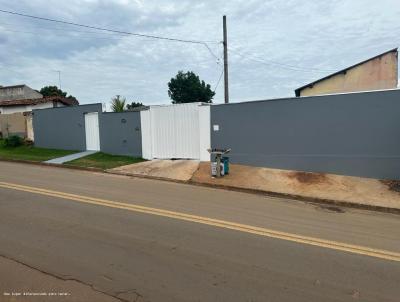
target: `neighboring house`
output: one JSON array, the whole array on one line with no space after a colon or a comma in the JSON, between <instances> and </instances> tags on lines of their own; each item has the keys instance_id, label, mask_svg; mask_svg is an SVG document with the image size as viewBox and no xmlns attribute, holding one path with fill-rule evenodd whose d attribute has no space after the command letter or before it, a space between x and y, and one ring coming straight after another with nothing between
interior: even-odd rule
<instances>
[{"instance_id":1,"label":"neighboring house","mask_svg":"<svg viewBox=\"0 0 400 302\"><path fill-rule=\"evenodd\" d=\"M5 100L11 100L28 99L32 99L41 98L44 96L35 90L23 84L22 85L6 86L0 86L0 101Z\"/></svg>"},{"instance_id":2,"label":"neighboring house","mask_svg":"<svg viewBox=\"0 0 400 302\"><path fill-rule=\"evenodd\" d=\"M56 96L52 97L43 97L41 94L25 85L0 87L0 137L7 137L11 135L17 135L34 141L34 136L32 122L32 116L31 111L34 109L41 109L79 105L79 103L76 99L60 97Z\"/></svg>"},{"instance_id":3,"label":"neighboring house","mask_svg":"<svg viewBox=\"0 0 400 302\"><path fill-rule=\"evenodd\" d=\"M54 96L56 97L45 97L30 99L8 100L0 100L0 114L10 114L18 112L28 112L34 109L42 109L58 107L70 106L79 105L78 101L74 99L60 97Z\"/></svg>"},{"instance_id":4,"label":"neighboring house","mask_svg":"<svg viewBox=\"0 0 400 302\"><path fill-rule=\"evenodd\" d=\"M0 137L4 138L13 135L17 135L34 141L34 137L32 121L32 109L41 109L79 105L78 100L60 97L40 97L42 98L31 99L9 100L0 100Z\"/></svg>"},{"instance_id":5,"label":"neighboring house","mask_svg":"<svg viewBox=\"0 0 400 302\"><path fill-rule=\"evenodd\" d=\"M297 97L318 95L351 92L376 90L397 88L398 84L398 50L396 48L386 52L329 75L325 77L303 86L295 90L295 94Z\"/></svg>"}]
</instances>

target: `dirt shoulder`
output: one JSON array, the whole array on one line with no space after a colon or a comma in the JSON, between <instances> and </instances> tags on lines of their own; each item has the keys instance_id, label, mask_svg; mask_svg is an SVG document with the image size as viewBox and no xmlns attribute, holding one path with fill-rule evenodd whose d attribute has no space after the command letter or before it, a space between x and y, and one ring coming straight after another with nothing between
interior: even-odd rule
<instances>
[{"instance_id":1,"label":"dirt shoulder","mask_svg":"<svg viewBox=\"0 0 400 302\"><path fill-rule=\"evenodd\" d=\"M210 177L210 163L203 162L199 164L199 168L193 175L191 182L196 183L221 186L229 188L235 188L286 195L303 197L311 200L330 201L340 203L347 205L364 206L372 208L384 208L398 210L400 211L400 193L393 189L394 187L393 182L374 179L355 177L317 173L300 172L239 165L231 165L230 169L231 173L221 178L214 178Z\"/></svg>"}]
</instances>

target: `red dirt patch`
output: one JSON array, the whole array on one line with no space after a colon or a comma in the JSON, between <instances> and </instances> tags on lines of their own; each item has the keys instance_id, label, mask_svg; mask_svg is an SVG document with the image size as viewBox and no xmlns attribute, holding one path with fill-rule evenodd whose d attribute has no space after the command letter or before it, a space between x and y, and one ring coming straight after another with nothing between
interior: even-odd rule
<instances>
[{"instance_id":1,"label":"red dirt patch","mask_svg":"<svg viewBox=\"0 0 400 302\"><path fill-rule=\"evenodd\" d=\"M327 182L327 178L325 174L320 173L302 172L289 172L288 177L292 179L296 179L299 183L306 184L314 184Z\"/></svg>"}]
</instances>

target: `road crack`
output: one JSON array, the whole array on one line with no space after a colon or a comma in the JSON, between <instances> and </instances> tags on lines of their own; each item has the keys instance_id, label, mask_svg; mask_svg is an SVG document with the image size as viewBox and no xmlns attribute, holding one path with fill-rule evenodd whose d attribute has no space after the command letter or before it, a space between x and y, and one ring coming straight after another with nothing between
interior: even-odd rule
<instances>
[{"instance_id":1,"label":"road crack","mask_svg":"<svg viewBox=\"0 0 400 302\"><path fill-rule=\"evenodd\" d=\"M21 261L5 255L4 254L0 254L0 258L1 257L7 260L12 261L19 264L48 276L55 278L62 281L73 281L86 286L90 287L92 290L102 294L113 298L118 300L122 302L133 302L122 297L118 297L120 292L115 292L112 294L109 293L101 290L97 288L94 284L91 284L75 278L68 275L61 276L53 273L47 272L41 269L28 264ZM135 300L132 301L136 301L142 296L135 291L131 292L135 294L136 294Z\"/></svg>"},{"instance_id":2,"label":"road crack","mask_svg":"<svg viewBox=\"0 0 400 302\"><path fill-rule=\"evenodd\" d=\"M125 294L133 294L135 295L134 299L130 302L135 302L140 301L138 300L144 297L135 290L137 289L129 289L131 290L127 290L119 291L115 292L116 296L119 296Z\"/></svg>"}]
</instances>

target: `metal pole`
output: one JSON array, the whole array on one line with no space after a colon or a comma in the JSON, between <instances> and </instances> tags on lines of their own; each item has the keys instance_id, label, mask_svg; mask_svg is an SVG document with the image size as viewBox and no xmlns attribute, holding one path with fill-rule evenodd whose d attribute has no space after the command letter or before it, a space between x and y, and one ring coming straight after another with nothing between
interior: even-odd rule
<instances>
[{"instance_id":1,"label":"metal pole","mask_svg":"<svg viewBox=\"0 0 400 302\"><path fill-rule=\"evenodd\" d=\"M217 178L221 177L221 156L220 154L216 154L216 165L217 163L216 172L216 176Z\"/></svg>"},{"instance_id":2,"label":"metal pole","mask_svg":"<svg viewBox=\"0 0 400 302\"><path fill-rule=\"evenodd\" d=\"M53 70L53 71L58 73L59 83L59 89L62 90L61 87L61 71L59 70Z\"/></svg>"},{"instance_id":3,"label":"metal pole","mask_svg":"<svg viewBox=\"0 0 400 302\"><path fill-rule=\"evenodd\" d=\"M229 103L229 95L228 76L228 57L227 38L227 30L226 17L224 14L223 19L223 36L224 56L224 97L225 103Z\"/></svg>"},{"instance_id":4,"label":"metal pole","mask_svg":"<svg viewBox=\"0 0 400 302\"><path fill-rule=\"evenodd\" d=\"M61 85L61 71L58 71L59 79L59 89L62 90Z\"/></svg>"}]
</instances>

